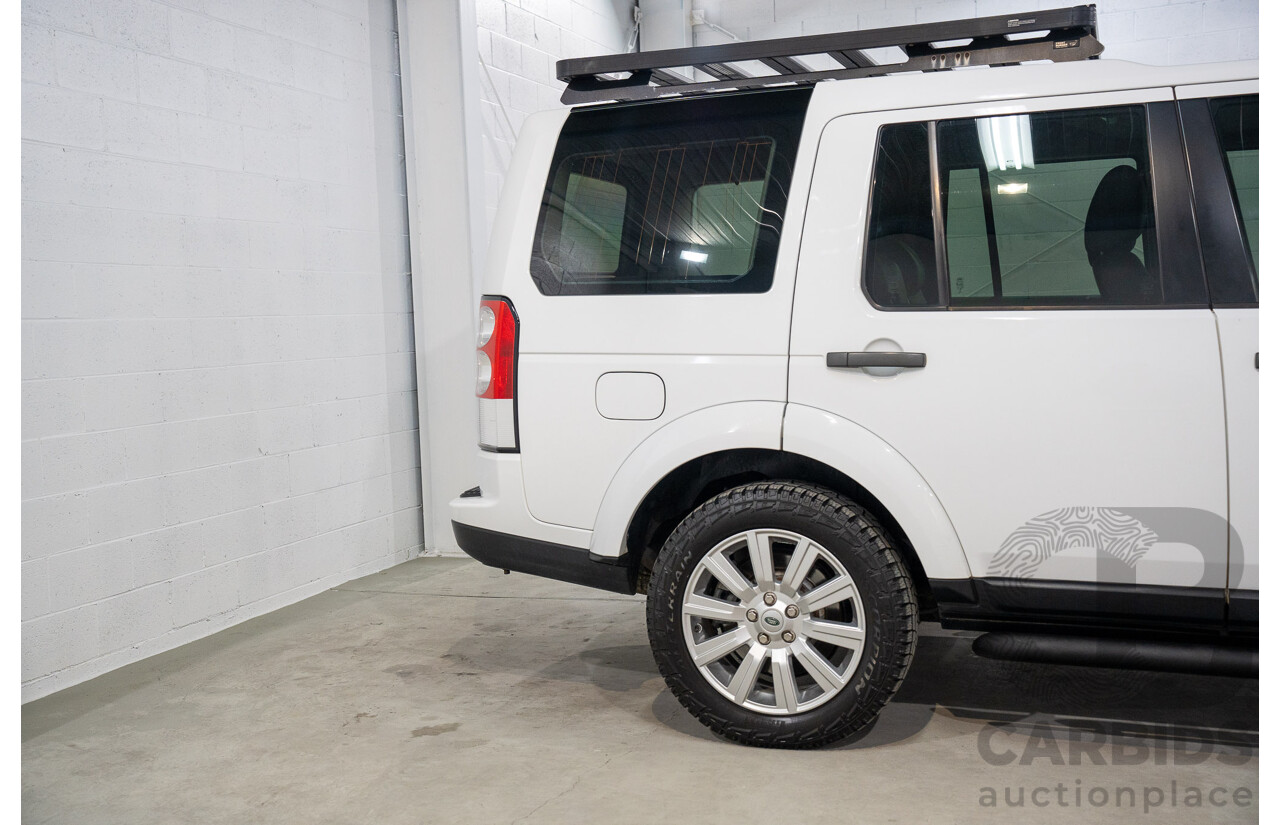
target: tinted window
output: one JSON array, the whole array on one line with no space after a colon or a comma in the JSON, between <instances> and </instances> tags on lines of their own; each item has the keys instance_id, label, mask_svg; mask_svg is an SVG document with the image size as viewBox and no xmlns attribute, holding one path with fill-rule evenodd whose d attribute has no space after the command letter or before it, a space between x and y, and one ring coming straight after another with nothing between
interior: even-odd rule
<instances>
[{"instance_id":1,"label":"tinted window","mask_svg":"<svg viewBox=\"0 0 1280 825\"><path fill-rule=\"evenodd\" d=\"M588 175L570 172L564 197L565 207L558 225L544 227L543 249L554 248L566 265L576 271L595 274L610 274L616 272L621 257L621 238L627 195L626 187Z\"/></svg>"},{"instance_id":2,"label":"tinted window","mask_svg":"<svg viewBox=\"0 0 1280 825\"><path fill-rule=\"evenodd\" d=\"M994 307L1121 306L1185 303L1179 291L1163 283L1157 252L1151 157L1145 106L1126 106L944 121L936 123L937 172L946 273L937 279L931 187L929 125L923 122L882 127L877 152L865 264L866 292L875 304L887 308L990 306Z\"/></svg>"},{"instance_id":3,"label":"tinted window","mask_svg":"<svg viewBox=\"0 0 1280 825\"><path fill-rule=\"evenodd\" d=\"M1257 95L1252 97L1219 99L1211 102L1211 110L1215 129L1226 163L1229 179L1248 246L1256 270L1259 260L1259 214L1258 127L1259 105Z\"/></svg>"},{"instance_id":4,"label":"tinted window","mask_svg":"<svg viewBox=\"0 0 1280 825\"><path fill-rule=\"evenodd\" d=\"M531 274L543 294L620 294L694 292L764 292L770 288L796 149L810 90L806 89L575 110L566 121L553 158L531 257Z\"/></svg>"},{"instance_id":5,"label":"tinted window","mask_svg":"<svg viewBox=\"0 0 1280 825\"><path fill-rule=\"evenodd\" d=\"M866 257L866 280L868 294L876 304L886 307L925 307L938 305L938 287L932 217L928 152L928 126L922 123L887 125L880 132L874 179Z\"/></svg>"},{"instance_id":6,"label":"tinted window","mask_svg":"<svg viewBox=\"0 0 1280 825\"><path fill-rule=\"evenodd\" d=\"M1145 115L1141 106L944 121L938 124L938 155L944 208L950 292L952 305L1152 304L1162 302L1162 293L1155 259L1155 231Z\"/></svg>"}]
</instances>

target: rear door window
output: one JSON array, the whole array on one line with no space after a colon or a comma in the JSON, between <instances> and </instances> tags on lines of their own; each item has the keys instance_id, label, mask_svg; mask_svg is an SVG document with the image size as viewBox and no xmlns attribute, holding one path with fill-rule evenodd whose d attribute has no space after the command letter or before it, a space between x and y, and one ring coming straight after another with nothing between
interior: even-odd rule
<instances>
[{"instance_id":1,"label":"rear door window","mask_svg":"<svg viewBox=\"0 0 1280 825\"><path fill-rule=\"evenodd\" d=\"M1179 306L1203 304L1204 280L1199 268L1178 261L1179 255L1156 255L1163 246L1185 252L1188 247L1178 220L1191 215L1185 188L1185 159L1162 146L1177 134L1171 103L1068 110L887 125L880 132L871 203L864 273L865 292L882 309ZM1167 192L1162 222L1157 220L1156 190ZM1176 228L1157 238L1157 225ZM1168 158L1162 167L1152 159Z\"/></svg>"},{"instance_id":2,"label":"rear door window","mask_svg":"<svg viewBox=\"0 0 1280 825\"><path fill-rule=\"evenodd\" d=\"M1152 304L1161 302L1158 268L1154 259L1154 223L1144 108L1135 106L944 121L938 125L938 157L947 211L946 234L952 305Z\"/></svg>"}]
</instances>

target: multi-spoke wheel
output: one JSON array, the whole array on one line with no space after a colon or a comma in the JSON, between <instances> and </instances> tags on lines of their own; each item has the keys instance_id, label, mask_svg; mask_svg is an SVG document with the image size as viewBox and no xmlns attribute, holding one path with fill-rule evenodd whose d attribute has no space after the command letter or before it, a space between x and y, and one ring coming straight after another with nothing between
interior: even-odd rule
<instances>
[{"instance_id":1,"label":"multi-spoke wheel","mask_svg":"<svg viewBox=\"0 0 1280 825\"><path fill-rule=\"evenodd\" d=\"M811 709L831 700L850 680L861 657L865 637L863 604L856 585L844 566L830 551L802 535L784 530L757 529L740 532L719 543L698 562L682 596L681 625L692 660L709 683L738 705L766 714L793 714Z\"/></svg>"},{"instance_id":2,"label":"multi-spoke wheel","mask_svg":"<svg viewBox=\"0 0 1280 825\"><path fill-rule=\"evenodd\" d=\"M812 747L840 739L870 723L901 682L915 647L916 601L908 574L877 523L864 510L828 491L784 483L760 483L732 489L699 507L676 529L661 552L651 582L648 613L650 638L661 672L678 699L706 725L729 738L750 744L787 747Z\"/></svg>"}]
</instances>

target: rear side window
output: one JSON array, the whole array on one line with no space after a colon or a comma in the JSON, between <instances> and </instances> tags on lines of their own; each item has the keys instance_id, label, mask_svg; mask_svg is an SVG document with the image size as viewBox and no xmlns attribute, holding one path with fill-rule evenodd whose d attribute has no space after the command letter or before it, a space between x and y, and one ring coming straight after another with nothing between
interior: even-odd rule
<instances>
[{"instance_id":1,"label":"rear side window","mask_svg":"<svg viewBox=\"0 0 1280 825\"><path fill-rule=\"evenodd\" d=\"M1258 125L1259 104L1257 95L1251 97L1218 99L1211 102L1213 122L1226 163L1228 175L1248 247L1256 270L1259 263L1259 133Z\"/></svg>"},{"instance_id":2,"label":"rear side window","mask_svg":"<svg viewBox=\"0 0 1280 825\"><path fill-rule=\"evenodd\" d=\"M565 206L557 226L547 228L545 233L552 236L544 240L543 248L554 248L563 261L575 271L594 274L610 274L616 272L620 261L623 222L628 192L622 185L594 177L589 174L569 173L564 199Z\"/></svg>"},{"instance_id":3,"label":"rear side window","mask_svg":"<svg viewBox=\"0 0 1280 825\"><path fill-rule=\"evenodd\" d=\"M803 89L577 110L567 120L557 145L543 199L530 264L531 275L543 295L731 292L756 293L770 289L800 131L811 90Z\"/></svg>"}]
</instances>

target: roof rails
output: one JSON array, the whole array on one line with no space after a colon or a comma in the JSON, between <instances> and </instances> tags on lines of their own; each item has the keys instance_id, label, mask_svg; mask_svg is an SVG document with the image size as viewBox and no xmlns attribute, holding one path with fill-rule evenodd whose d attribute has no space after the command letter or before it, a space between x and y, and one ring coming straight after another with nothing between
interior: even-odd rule
<instances>
[{"instance_id":1,"label":"roof rails","mask_svg":"<svg viewBox=\"0 0 1280 825\"><path fill-rule=\"evenodd\" d=\"M1009 65L1032 61L1071 61L1098 57L1103 48L1097 37L1096 6L1083 5L1070 8L860 31L561 60L556 63L557 77L568 84L561 102L575 104L609 100L639 100L726 90L812 84L819 81L876 76L905 72L946 70L958 67ZM899 62L878 63L865 50L897 47L906 58ZM832 64L837 68L818 68L811 64Z\"/></svg>"}]
</instances>

